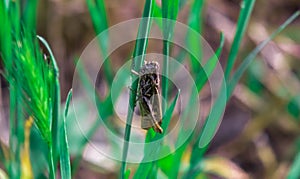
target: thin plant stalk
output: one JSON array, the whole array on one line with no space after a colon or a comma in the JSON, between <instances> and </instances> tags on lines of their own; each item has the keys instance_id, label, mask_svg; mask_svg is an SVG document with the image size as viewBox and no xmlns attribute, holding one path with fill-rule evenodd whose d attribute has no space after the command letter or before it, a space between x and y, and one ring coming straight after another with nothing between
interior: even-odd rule
<instances>
[{"instance_id":1,"label":"thin plant stalk","mask_svg":"<svg viewBox=\"0 0 300 179\"><path fill-rule=\"evenodd\" d=\"M153 0L146 0L144 8L143 17L144 17L141 22L139 27L138 36L136 41L135 48L133 56L132 69L134 71L139 71L144 62L144 60L147 46L148 42L148 38L147 38L150 32L151 24L151 18L153 14L153 10L154 2ZM130 134L131 130L131 126L135 105L136 107L136 97L138 85L138 80L133 80L134 79L136 79L136 75L132 73L131 77L133 81L131 87L131 91L129 99L128 111L127 115L125 131L123 149L122 157L122 161L120 173L120 178L124 178L125 177L126 169L126 163L129 145Z\"/></svg>"}]
</instances>

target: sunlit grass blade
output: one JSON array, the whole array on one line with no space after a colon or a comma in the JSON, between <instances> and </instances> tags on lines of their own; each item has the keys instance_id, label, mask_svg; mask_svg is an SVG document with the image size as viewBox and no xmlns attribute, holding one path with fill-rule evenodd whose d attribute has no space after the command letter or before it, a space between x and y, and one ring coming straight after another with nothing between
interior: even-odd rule
<instances>
[{"instance_id":1,"label":"sunlit grass blade","mask_svg":"<svg viewBox=\"0 0 300 179\"><path fill-rule=\"evenodd\" d=\"M228 80L229 80L231 72L232 72L234 64L240 48L241 42L246 30L246 28L248 24L254 4L255 4L255 0L243 0L241 5L241 9L239 17L237 24L235 36L230 50L229 55L227 62L227 65L225 71L225 79Z\"/></svg>"},{"instance_id":2,"label":"sunlit grass blade","mask_svg":"<svg viewBox=\"0 0 300 179\"><path fill-rule=\"evenodd\" d=\"M71 172L70 157L68 141L66 130L67 130L66 125L66 120L68 113L69 106L72 96L72 90L70 90L68 94L66 102L65 107L62 124L61 130L60 143L60 160L61 178L64 179L71 179Z\"/></svg>"},{"instance_id":3,"label":"sunlit grass blade","mask_svg":"<svg viewBox=\"0 0 300 179\"><path fill-rule=\"evenodd\" d=\"M148 37L151 27L152 22L151 21L151 17L153 17L153 11L154 1L152 0L146 0L144 8L143 15L144 18L141 20L138 32L137 38L133 55L132 70L136 71L138 72L141 67L144 63L145 55L148 42ZM125 173L126 169L126 163L128 151L131 128L131 125L134 111L133 111L136 105L136 97L138 85L138 80L133 80L131 87L131 93L130 93L128 109L126 123L123 148L122 161L120 173L121 178L124 178ZM132 74L132 79L135 79L135 74Z\"/></svg>"},{"instance_id":4,"label":"sunlit grass blade","mask_svg":"<svg viewBox=\"0 0 300 179\"><path fill-rule=\"evenodd\" d=\"M144 157L139 166L133 178L140 179L146 179L151 169L155 163L156 162L145 162L149 160L149 159L154 158L157 156L159 151L160 151L162 144L159 144L155 143L155 145L154 145L149 148L145 148L144 153ZM162 127L164 132L165 133L161 134L155 133L151 128L147 133L147 135L145 141L147 143L158 140L164 137L165 135L172 117L175 106L177 102L178 98L180 94L180 92L179 90L176 96L172 102L169 108L167 109L163 119ZM154 170L157 171L157 169Z\"/></svg>"}]
</instances>

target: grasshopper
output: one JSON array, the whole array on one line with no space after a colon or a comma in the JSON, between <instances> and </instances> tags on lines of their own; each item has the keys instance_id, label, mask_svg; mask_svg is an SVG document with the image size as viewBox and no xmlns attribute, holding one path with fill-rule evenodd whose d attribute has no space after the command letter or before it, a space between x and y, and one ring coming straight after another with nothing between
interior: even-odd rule
<instances>
[{"instance_id":1,"label":"grasshopper","mask_svg":"<svg viewBox=\"0 0 300 179\"><path fill-rule=\"evenodd\" d=\"M141 114L141 128L147 130L151 128L153 128L155 132L162 133L163 133L163 130L161 126L162 120L161 103L159 95L159 82L160 84L158 69L159 71L159 65L158 63L154 61L150 61L150 62L145 61L145 63L142 67L139 72L133 71L131 72L139 76L139 82L138 95L137 101L139 104L139 106Z\"/></svg>"}]
</instances>

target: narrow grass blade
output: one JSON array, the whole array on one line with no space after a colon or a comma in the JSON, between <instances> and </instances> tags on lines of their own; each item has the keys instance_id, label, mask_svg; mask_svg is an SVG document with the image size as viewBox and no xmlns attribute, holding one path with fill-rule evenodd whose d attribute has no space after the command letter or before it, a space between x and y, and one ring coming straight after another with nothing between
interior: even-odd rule
<instances>
[{"instance_id":1,"label":"narrow grass blade","mask_svg":"<svg viewBox=\"0 0 300 179\"><path fill-rule=\"evenodd\" d=\"M283 30L293 21L299 16L300 12L300 11L297 11L290 17L274 32L265 40L261 43L244 59L242 63L238 68L231 79L228 85L228 95L226 96L230 97L235 87L242 76L250 64L255 58L260 51L276 36Z\"/></svg>"},{"instance_id":2,"label":"narrow grass blade","mask_svg":"<svg viewBox=\"0 0 300 179\"><path fill-rule=\"evenodd\" d=\"M224 43L224 36L222 32L220 35L220 44L215 54L211 57L210 58L200 72L199 71L196 77L196 81L197 93L200 91L205 84L207 80L211 75L215 67L222 50ZM181 147L176 151L172 157L173 159L171 160L176 161L180 161L184 152L188 146L192 139L192 137L191 137L184 143L183 143ZM172 171L170 168L170 176L175 178L177 174L180 167L180 162L175 162L172 166ZM187 113L189 113L188 107L183 113L183 116L182 121L186 120L187 116ZM188 106L194 106L193 95L191 95ZM180 139L180 137L178 137L178 142ZM204 67L205 69L204 71L203 69ZM206 71L207 73L204 72ZM197 148L198 150L198 145Z\"/></svg>"},{"instance_id":3,"label":"narrow grass blade","mask_svg":"<svg viewBox=\"0 0 300 179\"><path fill-rule=\"evenodd\" d=\"M9 4L8 6L9 20L10 18L11 27L14 32L14 36L16 36L18 40L19 39L20 39L21 21L20 2L21 1L9 1L8 4Z\"/></svg>"},{"instance_id":4,"label":"narrow grass blade","mask_svg":"<svg viewBox=\"0 0 300 179\"><path fill-rule=\"evenodd\" d=\"M37 36L38 38L43 44L46 48L50 56L51 63L53 66L53 74L54 72L53 81L52 93L51 95L53 100L52 103L52 110L51 129L52 139L50 143L50 178L55 178L57 160L58 152L58 138L59 128L58 124L60 109L60 91L59 76L59 72L57 64L51 49L49 45L46 40L39 36Z\"/></svg>"},{"instance_id":5,"label":"narrow grass blade","mask_svg":"<svg viewBox=\"0 0 300 179\"><path fill-rule=\"evenodd\" d=\"M155 163L155 161L153 162L145 162L156 157L161 148L161 145L163 144L159 144L155 143L155 147L154 145L149 148L145 148L144 153L144 157L137 170L133 178L136 179L146 179L150 172L152 167ZM173 114L173 112L179 96L180 95L180 91L179 90L176 96L172 102L170 106L167 110L164 116L162 126L164 133L162 134L155 133L153 130L149 130L147 133L147 135L145 141L147 143L158 140L164 137L168 128L170 122Z\"/></svg>"},{"instance_id":6,"label":"narrow grass blade","mask_svg":"<svg viewBox=\"0 0 300 179\"><path fill-rule=\"evenodd\" d=\"M153 11L154 1L152 0L146 0L144 8L143 15L144 19L142 19L142 20L139 27L137 38L133 55L132 70L137 71L140 69L144 62L144 60L147 46L148 42L148 38L147 38L149 34L151 26L151 18L153 15ZM132 82L131 89L132 89L130 94L129 101L128 111L127 115L125 131L124 140L122 159L122 163L120 173L120 177L123 178L125 177L126 165L129 143L131 129L131 125L133 116L134 108L136 104L136 95L137 93L138 81L136 80ZM135 75L133 73L132 75L132 79L134 79Z\"/></svg>"},{"instance_id":7,"label":"narrow grass blade","mask_svg":"<svg viewBox=\"0 0 300 179\"><path fill-rule=\"evenodd\" d=\"M255 48L245 59L233 76L231 80L226 88L225 81L224 82L220 92L220 94L215 103L210 114L211 114L206 120L203 130L202 129L201 134L198 139L198 144L194 145L192 153L191 167L193 167L197 162L201 160L201 156L204 154L207 149L204 148L204 152L201 148L206 147L209 143L216 131L217 125L218 127L220 117L223 112L224 108L225 110L226 102L230 97L233 91L233 90L243 73L259 52L266 44L280 32L297 17L299 16L299 11L297 11L268 38ZM223 102L225 97L226 99L225 103ZM228 93L226 90L227 89Z\"/></svg>"},{"instance_id":8,"label":"narrow grass blade","mask_svg":"<svg viewBox=\"0 0 300 179\"><path fill-rule=\"evenodd\" d=\"M225 71L225 79L228 80L230 76L230 74L232 70L238 54L240 47L241 42L243 37L245 33L246 28L248 24L254 4L255 4L255 0L243 0L241 5L241 9L239 17L237 24L237 27L233 43L230 50L229 55L227 62L227 65Z\"/></svg>"},{"instance_id":9,"label":"narrow grass blade","mask_svg":"<svg viewBox=\"0 0 300 179\"><path fill-rule=\"evenodd\" d=\"M206 83L209 78L212 74L215 68L222 51L224 44L225 38L223 33L221 33L220 36L220 44L214 55L211 57L210 58L204 66L204 71L203 68L199 69L199 71L196 77L196 84L198 92L200 92L203 87Z\"/></svg>"},{"instance_id":10,"label":"narrow grass blade","mask_svg":"<svg viewBox=\"0 0 300 179\"><path fill-rule=\"evenodd\" d=\"M162 11L160 7L158 5L156 0L155 3L153 7L154 8L153 11L153 16L155 19L156 24L157 24L161 31L163 29L162 20Z\"/></svg>"},{"instance_id":11,"label":"narrow grass blade","mask_svg":"<svg viewBox=\"0 0 300 179\"><path fill-rule=\"evenodd\" d=\"M8 71L4 74L10 74L10 72L12 69L12 46L11 40L12 42L11 29L11 24L8 15L8 11L5 7L4 1L1 1L0 4L0 22L3 24L1 28L0 29L0 43L1 57L2 57L5 68L5 71ZM8 76L6 77L8 81L11 81Z\"/></svg>"},{"instance_id":12,"label":"narrow grass blade","mask_svg":"<svg viewBox=\"0 0 300 179\"><path fill-rule=\"evenodd\" d=\"M129 179L130 177L131 170L129 169L127 170L126 171L124 177L125 179Z\"/></svg>"},{"instance_id":13,"label":"narrow grass blade","mask_svg":"<svg viewBox=\"0 0 300 179\"><path fill-rule=\"evenodd\" d=\"M242 75L249 65L255 58L256 56L267 44L269 42L289 24L296 18L299 16L299 11L295 13L273 33L271 34L269 38L265 40L252 51L245 59L234 74L232 78L227 86L227 89L225 83L222 85L221 89L220 94L215 103L210 114L207 119L201 134L199 142L199 146L205 147L210 141L215 133L217 126L218 126L221 115L225 107L226 103L229 99L232 94L235 87ZM227 90L227 94L223 93ZM226 97L225 103L223 103L223 102Z\"/></svg>"},{"instance_id":14,"label":"narrow grass blade","mask_svg":"<svg viewBox=\"0 0 300 179\"><path fill-rule=\"evenodd\" d=\"M194 74L198 72L200 67L199 62L195 57L200 58L200 63L202 59L202 46L201 39L198 38L198 34L202 34L202 20L203 18L202 13L204 5L204 0L194 0L193 4L190 11L188 21L188 26L192 29L189 29L187 33L186 39L186 43L188 48L192 53L190 54L198 54L196 55L190 55L191 64L191 68ZM198 33L191 33L191 31L189 30L193 30L197 32Z\"/></svg>"},{"instance_id":15,"label":"narrow grass blade","mask_svg":"<svg viewBox=\"0 0 300 179\"><path fill-rule=\"evenodd\" d=\"M68 141L66 130L66 120L68 113L69 106L72 96L72 90L70 90L67 97L64 114L63 119L63 123L61 128L61 132L60 141L61 142L60 147L60 160L61 178L64 179L71 179L71 172L70 157Z\"/></svg>"},{"instance_id":16,"label":"narrow grass blade","mask_svg":"<svg viewBox=\"0 0 300 179\"><path fill-rule=\"evenodd\" d=\"M162 76L162 96L166 102L166 105L164 102L162 105L162 111L164 112L166 109L168 102L168 95L169 81L168 83L169 67L170 47L170 42L172 39L174 28L174 20L176 20L178 14L179 8L179 0L162 0L162 10L163 24L163 53L164 57L163 58L163 72L164 76Z\"/></svg>"},{"instance_id":17,"label":"narrow grass blade","mask_svg":"<svg viewBox=\"0 0 300 179\"><path fill-rule=\"evenodd\" d=\"M105 30L108 29L108 23L106 10L104 1L102 0L86 0L86 1L90 14L96 35L99 35L100 33L104 33L107 35L103 35L101 39L98 38L98 40L103 59L107 57L109 42L109 36L108 31ZM110 86L113 80L113 74L111 62L108 58L104 62L104 71L107 83Z\"/></svg>"},{"instance_id":18,"label":"narrow grass blade","mask_svg":"<svg viewBox=\"0 0 300 179\"><path fill-rule=\"evenodd\" d=\"M287 179L296 179L300 178L300 151L296 156L294 161L290 169L288 174Z\"/></svg>"},{"instance_id":19,"label":"narrow grass blade","mask_svg":"<svg viewBox=\"0 0 300 179\"><path fill-rule=\"evenodd\" d=\"M25 6L22 17L23 17L24 24L25 24L28 30L33 30L33 32L35 32L36 26L36 17L38 1L36 0L31 0L29 1L25 1Z\"/></svg>"}]
</instances>

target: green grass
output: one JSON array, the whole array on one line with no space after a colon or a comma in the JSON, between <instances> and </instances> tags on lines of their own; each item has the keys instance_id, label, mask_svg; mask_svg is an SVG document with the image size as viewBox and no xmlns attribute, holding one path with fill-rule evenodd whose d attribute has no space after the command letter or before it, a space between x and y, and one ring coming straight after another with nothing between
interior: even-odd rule
<instances>
[{"instance_id":1,"label":"green grass","mask_svg":"<svg viewBox=\"0 0 300 179\"><path fill-rule=\"evenodd\" d=\"M9 7L5 6L3 1L1 1L1 17L6 25L1 31L1 54L4 66L4 76L9 83L10 95L10 148L11 160L7 161L9 174L12 178L18 178L22 176L22 168L27 166L21 165L21 151L24 147L24 140L29 140L24 138L24 121L30 118L34 119L34 126L39 131L40 137L47 145L47 150L42 152L48 155L49 178L55 178L59 152L58 151L59 141L58 136L59 132L60 96L60 86L58 78L59 71L56 62L47 42L42 38L37 36L35 30L35 24L37 1L27 2L24 9L21 8L20 2L16 1L9 1ZM39 40L46 48L49 53L43 53L40 47ZM33 164L27 163L27 165L35 165Z\"/></svg>"},{"instance_id":2,"label":"green grass","mask_svg":"<svg viewBox=\"0 0 300 179\"><path fill-rule=\"evenodd\" d=\"M7 7L4 1L0 1L0 22L4 25L0 29L0 40L1 58L4 68L2 73L9 85L9 107L10 137L9 146L0 143L0 159L4 166L6 171L0 170L0 176L6 177L5 171L10 178L20 178L24 173L22 150L28 140L25 135L25 122L32 117L35 125L31 128L31 159L36 161L25 164L31 167L34 178L56 178L59 172L62 179L69 178L75 175L81 160L84 148L101 125L100 120L96 120L85 137L73 139L68 135L68 111L73 91L69 92L64 110L61 110L59 71L55 58L46 40L36 34L36 16L38 1L28 1L23 5L18 1L10 1ZM250 17L255 4L255 0L243 0L233 42L230 48L221 88L201 131L191 131L192 135L174 152L162 159L150 161L173 148L162 141L151 146L145 147L143 160L135 167L128 167L127 158L131 136L131 125L137 98L138 80L132 80L126 124L124 131L124 138L122 160L118 174L120 178L159 178L163 176L170 178L194 178L207 176L204 170L205 161L210 160L205 155L220 122L221 117L229 100L233 93L234 89L251 63L265 46L299 16L299 10L287 20L273 33L245 57L240 64L236 65L237 57L241 50L241 43L246 33ZM201 41L194 32L201 34L203 30L204 19L202 15L205 7L205 0L191 1L187 24L192 30L185 35L186 44L189 48L189 53L181 51L175 60L184 64L187 56L190 72L196 84L197 90L191 92L187 106L182 112L181 126L187 122L196 105L199 94L215 70L223 49L225 40L224 34L220 32L220 44L214 53L202 67L196 58L200 58L201 64L203 54ZM186 5L186 1L172 0L162 0L161 8L154 0L146 0L144 6L142 17L145 17L140 23L133 50L131 70L138 71L144 63L146 53L148 46L148 38L152 25L152 19L147 17L165 18L169 20L163 20L156 19L155 23L160 27L164 38L162 42L163 66L163 74L170 74L169 63L173 48L171 43L174 35L174 22L182 8ZM85 69L79 64L79 75L84 87L92 98L96 97L97 108L102 119L105 123L110 117L114 117L113 105L117 101L111 101L111 85L115 75L110 58L104 62L104 76L109 88L109 94L106 99L101 100L88 78ZM107 57L109 42L107 10L103 0L86 0L94 30L96 34L102 33L104 38L98 39L99 49L103 57ZM173 90L167 78L163 76L161 88L163 98L168 102L162 106L165 113L163 119L162 128L167 132L174 115L174 110L180 96L180 90L172 97L169 92ZM165 138L166 133L157 134L151 129L146 133L145 144ZM290 169L288 178L299 178L299 152ZM74 160L70 161L70 140L78 140L78 153L74 156ZM120 87L124 86L130 72L124 71L116 83ZM183 139L184 127L177 133L175 145L180 144ZM137 79L136 74L131 74L132 79ZM121 92L119 91L114 95L119 96ZM186 153L190 155L186 161Z\"/></svg>"},{"instance_id":3,"label":"green grass","mask_svg":"<svg viewBox=\"0 0 300 179\"><path fill-rule=\"evenodd\" d=\"M148 18L153 16L153 7L154 3L153 0L147 0L144 7L143 17L147 19L141 21L141 23L139 27L137 38L133 55L132 70L137 71L141 68L144 63L147 45L148 43L148 38L147 38L149 34L151 26L151 20L152 19ZM125 132L124 137L123 153L122 158L122 163L120 173L120 178L125 178L126 168L126 163L128 151L130 137L131 127L132 120L134 111L133 111L136 105L137 92L138 84L138 80L134 80L131 86L131 91L129 99L128 113L127 115ZM132 74L132 79L135 79L135 74Z\"/></svg>"}]
</instances>

